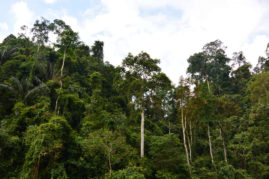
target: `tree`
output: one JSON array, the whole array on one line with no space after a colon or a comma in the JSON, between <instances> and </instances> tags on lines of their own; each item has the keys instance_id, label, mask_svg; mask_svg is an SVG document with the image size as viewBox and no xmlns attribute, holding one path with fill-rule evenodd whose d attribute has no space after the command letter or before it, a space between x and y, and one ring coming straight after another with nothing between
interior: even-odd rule
<instances>
[{"instance_id":1,"label":"tree","mask_svg":"<svg viewBox=\"0 0 269 179\"><path fill-rule=\"evenodd\" d=\"M186 113L187 109L187 107L188 99L190 95L190 91L189 87L186 83L183 77L180 78L179 86L177 90L177 99L178 99L180 104L179 109L180 114L181 118L182 130L183 138L183 142L185 150L186 156L186 161L189 168L189 172L191 176L191 162L190 164L191 158L191 141L187 140L190 139L186 137L187 123L187 119L188 117ZM190 125L190 129L191 131L191 127Z\"/></svg>"},{"instance_id":2,"label":"tree","mask_svg":"<svg viewBox=\"0 0 269 179\"><path fill-rule=\"evenodd\" d=\"M191 74L192 78L193 78L199 82L201 82L205 81L208 83L212 83L212 84L214 88L214 92L219 95L223 94L224 92L229 90L229 76L231 68L227 63L231 60L226 56L225 51L225 47L223 47L222 42L218 40L206 44L203 48L203 52L197 53L189 57L188 60L189 65L187 71L187 73Z\"/></svg>"},{"instance_id":3,"label":"tree","mask_svg":"<svg viewBox=\"0 0 269 179\"><path fill-rule=\"evenodd\" d=\"M160 71L158 64L160 61L157 59L152 59L147 53L143 52L142 52L136 56L134 56L130 54L123 60L122 65L124 68L123 74L124 73L123 79L125 79L129 86L128 88L129 94L129 99L133 102L135 103L136 108L140 109L141 113L141 132L140 153L142 159L144 156L144 136L145 106L145 102L151 91L153 91L156 86L150 86L150 81L153 77L155 75L159 73Z\"/></svg>"},{"instance_id":4,"label":"tree","mask_svg":"<svg viewBox=\"0 0 269 179\"><path fill-rule=\"evenodd\" d=\"M4 46L0 47L0 65L5 63L7 61L15 57L16 55L17 48L12 48L12 47L8 45L9 46Z\"/></svg>"},{"instance_id":5,"label":"tree","mask_svg":"<svg viewBox=\"0 0 269 179\"><path fill-rule=\"evenodd\" d=\"M63 74L65 63L67 53L71 53L69 52L73 50L71 49L74 48L81 43L79 41L78 33L75 32L67 25L61 20L56 19L55 21L54 19L54 24L52 25L57 35L58 35L57 40L57 44L54 45L58 48L61 53L63 53L63 58L61 67L60 72L60 88L61 90L63 85L62 82ZM58 95L55 106L55 111L56 113L58 109L58 105L59 97Z\"/></svg>"},{"instance_id":6,"label":"tree","mask_svg":"<svg viewBox=\"0 0 269 179\"><path fill-rule=\"evenodd\" d=\"M217 40L206 44L203 48L203 52L195 54L188 59L189 65L187 72L191 74L191 76L195 79L200 83L206 82L208 90L208 95L202 94L211 106L210 101L212 101L214 91L218 95L222 94L229 90L229 76L231 68L228 64L230 60L225 53L225 48L221 41ZM212 164L214 163L211 138L210 134L210 130L209 119L213 117L214 112L213 111L208 114L206 114L207 118L208 126L208 132L207 130L208 135L210 152ZM212 90L209 83L212 83L213 88Z\"/></svg>"},{"instance_id":7,"label":"tree","mask_svg":"<svg viewBox=\"0 0 269 179\"><path fill-rule=\"evenodd\" d=\"M48 36L50 30L52 30L52 26L49 21L42 17L41 20L42 21L36 20L31 31L33 34L32 40L35 41L36 41L38 48L37 47L37 51L38 53L40 48L44 43L48 42L49 37Z\"/></svg>"},{"instance_id":8,"label":"tree","mask_svg":"<svg viewBox=\"0 0 269 179\"><path fill-rule=\"evenodd\" d=\"M43 83L42 82L37 86L32 87L32 85L29 81L28 79L22 79L20 82L17 78L13 77L12 78L12 83L11 84L7 84L1 83L0 86L1 87L6 89L10 91L15 97L17 101L21 101L26 103L29 100L27 99L43 92L48 91L48 87Z\"/></svg>"},{"instance_id":9,"label":"tree","mask_svg":"<svg viewBox=\"0 0 269 179\"><path fill-rule=\"evenodd\" d=\"M67 122L64 118L52 116L47 123L44 123L38 126L31 126L27 129L25 137L25 142L28 148L25 158L23 169L21 172L21 178L38 178L39 176L43 177L47 178L49 174L41 171L44 170L53 169L53 167L57 167L57 160L59 161L65 150L66 138L70 138L71 128ZM63 171L63 175L66 175L65 171ZM62 175L61 178L65 178ZM50 164L50 166L47 165Z\"/></svg>"},{"instance_id":10,"label":"tree","mask_svg":"<svg viewBox=\"0 0 269 179\"><path fill-rule=\"evenodd\" d=\"M185 168L185 162L183 159L183 150L182 145L179 140L178 136L174 134L165 134L167 135L159 136L153 136L150 138L149 149L149 158L151 163L150 167L154 171L155 175L155 177L160 176L167 178L188 178L188 173L186 169Z\"/></svg>"},{"instance_id":11,"label":"tree","mask_svg":"<svg viewBox=\"0 0 269 179\"><path fill-rule=\"evenodd\" d=\"M267 72L269 71L269 43L268 43L265 51L266 55L266 57L262 57L264 56L259 57L258 62L255 68L254 69L254 70L256 73Z\"/></svg>"},{"instance_id":12,"label":"tree","mask_svg":"<svg viewBox=\"0 0 269 179\"><path fill-rule=\"evenodd\" d=\"M251 73L250 69L252 64L246 63L245 64L239 67L231 73L232 79L233 88L232 92L235 94L243 94L245 91L247 84L251 77Z\"/></svg>"},{"instance_id":13,"label":"tree","mask_svg":"<svg viewBox=\"0 0 269 179\"><path fill-rule=\"evenodd\" d=\"M93 46L91 48L92 56L96 59L101 62L103 62L104 54L103 49L104 43L101 41L95 41Z\"/></svg>"},{"instance_id":14,"label":"tree","mask_svg":"<svg viewBox=\"0 0 269 179\"><path fill-rule=\"evenodd\" d=\"M257 103L257 102L261 103L265 105L268 105L269 101L269 73L262 73L253 77L253 79L248 83L247 90L249 94L249 97L253 103Z\"/></svg>"},{"instance_id":15,"label":"tree","mask_svg":"<svg viewBox=\"0 0 269 179\"><path fill-rule=\"evenodd\" d=\"M234 66L238 65L239 68L241 65L245 65L247 63L246 60L246 59L242 51L238 52L233 53L233 60L232 58L233 62L232 66Z\"/></svg>"},{"instance_id":16,"label":"tree","mask_svg":"<svg viewBox=\"0 0 269 179\"><path fill-rule=\"evenodd\" d=\"M130 162L134 156L135 153L131 146L126 143L125 137L121 135L118 131L113 132L106 129L101 129L88 134L86 138L82 141L81 145L84 158L87 160L92 158L94 163L90 164L90 168L96 167L94 173L99 171L97 170L103 169L103 173L108 169L110 178L112 175L113 169L117 170L122 168L128 165L128 161Z\"/></svg>"}]
</instances>

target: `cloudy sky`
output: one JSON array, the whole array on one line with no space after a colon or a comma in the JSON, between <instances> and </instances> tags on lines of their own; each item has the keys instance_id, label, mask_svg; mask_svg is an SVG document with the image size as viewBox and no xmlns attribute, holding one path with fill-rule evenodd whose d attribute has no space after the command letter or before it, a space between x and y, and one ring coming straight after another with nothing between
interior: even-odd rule
<instances>
[{"instance_id":1,"label":"cloudy sky","mask_svg":"<svg viewBox=\"0 0 269 179\"><path fill-rule=\"evenodd\" d=\"M269 41L269 0L0 0L1 4L0 9L0 40L12 33L17 34L21 26L24 25L31 27L35 20L40 17L44 17L50 20L57 18L62 19L73 28L74 31L79 32L81 40L91 46L95 40L99 40L104 41L105 60L115 65L119 65L124 57L130 52L135 55L142 51L148 52L153 58L157 58L161 60L161 66L164 72L171 78L174 83L177 83L180 75L185 75L187 67L187 58L194 53L200 51L204 44L217 39L221 39L227 47L227 54L231 57L233 52L239 51L243 51L250 62L255 66L259 56L264 56L266 46Z\"/></svg>"}]
</instances>

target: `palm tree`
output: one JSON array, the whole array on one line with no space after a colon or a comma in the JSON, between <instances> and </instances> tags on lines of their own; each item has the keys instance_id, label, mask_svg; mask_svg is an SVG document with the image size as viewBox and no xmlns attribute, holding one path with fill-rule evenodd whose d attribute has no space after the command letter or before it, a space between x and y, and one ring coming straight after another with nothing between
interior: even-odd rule
<instances>
[{"instance_id":1,"label":"palm tree","mask_svg":"<svg viewBox=\"0 0 269 179\"><path fill-rule=\"evenodd\" d=\"M14 77L12 77L12 83L11 85L9 84L0 83L0 87L4 88L10 91L16 97L16 101L21 101L25 103L32 97L43 92L48 91L49 91L49 89L46 84L45 84L42 82L37 78L35 78L38 84L37 86L33 86L33 85L28 79L24 79L20 80Z\"/></svg>"},{"instance_id":2,"label":"palm tree","mask_svg":"<svg viewBox=\"0 0 269 179\"><path fill-rule=\"evenodd\" d=\"M12 59L12 58L18 54L16 54L17 48L13 48L10 46L3 46L1 47L0 48L0 65L4 63L8 60Z\"/></svg>"}]
</instances>

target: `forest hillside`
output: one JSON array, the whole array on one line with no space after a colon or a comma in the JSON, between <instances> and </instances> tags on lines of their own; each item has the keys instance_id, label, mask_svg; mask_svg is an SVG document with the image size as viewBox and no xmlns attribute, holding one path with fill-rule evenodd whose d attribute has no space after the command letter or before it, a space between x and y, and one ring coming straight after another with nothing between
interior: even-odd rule
<instances>
[{"instance_id":1,"label":"forest hillside","mask_svg":"<svg viewBox=\"0 0 269 179\"><path fill-rule=\"evenodd\" d=\"M236 179L253 178L264 179L269 178L269 46L264 47L265 55L259 58L256 66L252 66L244 56L244 52L236 52L231 58L225 53L226 47L219 39L204 45L199 52L195 53L188 58L188 66L185 77L178 77L181 81L174 86L160 67L160 60L152 58L148 53L129 54L122 60L122 64L116 67L104 60L103 41L96 41L90 47L81 41L78 34L62 20L56 19L52 22L42 18L29 27L31 33L28 37L24 31L17 36L10 34L0 44L0 178L23 178L27 179L48 178L142 178L203 178ZM51 43L50 34L56 34L56 41Z\"/></svg>"}]
</instances>

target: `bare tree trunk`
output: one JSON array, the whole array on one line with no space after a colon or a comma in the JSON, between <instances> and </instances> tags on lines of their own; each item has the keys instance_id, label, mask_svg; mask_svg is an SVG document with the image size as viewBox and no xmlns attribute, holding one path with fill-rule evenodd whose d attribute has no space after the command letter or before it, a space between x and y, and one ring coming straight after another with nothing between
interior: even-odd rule
<instances>
[{"instance_id":1,"label":"bare tree trunk","mask_svg":"<svg viewBox=\"0 0 269 179\"><path fill-rule=\"evenodd\" d=\"M208 124L208 135L209 143L210 153L212 164L214 164L214 160L212 146L210 132L209 122ZM207 82L209 94L211 93L210 87L208 79L208 76L206 80Z\"/></svg>"},{"instance_id":2,"label":"bare tree trunk","mask_svg":"<svg viewBox=\"0 0 269 179\"><path fill-rule=\"evenodd\" d=\"M190 133L190 140L192 146L192 124L190 119L190 129L189 127Z\"/></svg>"},{"instance_id":3,"label":"bare tree trunk","mask_svg":"<svg viewBox=\"0 0 269 179\"><path fill-rule=\"evenodd\" d=\"M210 87L208 79L207 80L207 84L209 93L211 93Z\"/></svg>"},{"instance_id":4,"label":"bare tree trunk","mask_svg":"<svg viewBox=\"0 0 269 179\"><path fill-rule=\"evenodd\" d=\"M65 62L66 54L66 50L64 50L64 54L61 68L60 79L60 88L61 90L63 85L62 82L63 73ZM55 107L55 113L57 113L58 104L59 98L59 94L56 100Z\"/></svg>"},{"instance_id":5,"label":"bare tree trunk","mask_svg":"<svg viewBox=\"0 0 269 179\"><path fill-rule=\"evenodd\" d=\"M191 175L191 168L189 158L188 147L186 143L186 134L185 136L186 132L185 133L186 125L186 118L184 123L184 120L183 107L181 104L181 117L182 127L183 139L184 145L186 156L187 165L189 166L189 171ZM182 105L182 102L181 103Z\"/></svg>"},{"instance_id":6,"label":"bare tree trunk","mask_svg":"<svg viewBox=\"0 0 269 179\"><path fill-rule=\"evenodd\" d=\"M40 48L40 44L38 42L38 47L37 52L39 52Z\"/></svg>"},{"instance_id":7,"label":"bare tree trunk","mask_svg":"<svg viewBox=\"0 0 269 179\"><path fill-rule=\"evenodd\" d=\"M219 132L220 130L220 135L222 139L223 149L224 155L224 159L227 164L227 154L226 147L223 135L222 134L222 130L220 127Z\"/></svg>"},{"instance_id":8,"label":"bare tree trunk","mask_svg":"<svg viewBox=\"0 0 269 179\"><path fill-rule=\"evenodd\" d=\"M56 101L55 105L55 109L54 110L55 114L57 114L57 110L58 106L59 97L58 95Z\"/></svg>"},{"instance_id":9,"label":"bare tree trunk","mask_svg":"<svg viewBox=\"0 0 269 179\"><path fill-rule=\"evenodd\" d=\"M212 148L211 138L210 133L210 128L208 123L208 135L209 143L210 153L212 164L214 164L214 160Z\"/></svg>"},{"instance_id":10,"label":"bare tree trunk","mask_svg":"<svg viewBox=\"0 0 269 179\"><path fill-rule=\"evenodd\" d=\"M192 147L191 149L192 143L192 130L191 119L189 122L189 135L187 139L188 139L189 153L189 158L191 164L192 158Z\"/></svg>"},{"instance_id":11,"label":"bare tree trunk","mask_svg":"<svg viewBox=\"0 0 269 179\"><path fill-rule=\"evenodd\" d=\"M186 114L185 116L185 130L184 128L185 132L185 136L187 143L186 141L188 151L189 153L189 163L191 163L191 154L192 156L191 151L191 146L189 134L188 136L186 131L187 129L187 123Z\"/></svg>"},{"instance_id":12,"label":"bare tree trunk","mask_svg":"<svg viewBox=\"0 0 269 179\"><path fill-rule=\"evenodd\" d=\"M64 50L63 63L62 61L61 72L61 78L63 76L63 72L65 63L66 54L66 50Z\"/></svg>"},{"instance_id":13,"label":"bare tree trunk","mask_svg":"<svg viewBox=\"0 0 269 179\"><path fill-rule=\"evenodd\" d=\"M188 135L187 140L187 141L189 149L189 158L191 164L192 158L192 152L191 145L190 138Z\"/></svg>"},{"instance_id":14,"label":"bare tree trunk","mask_svg":"<svg viewBox=\"0 0 269 179\"><path fill-rule=\"evenodd\" d=\"M142 106L141 117L141 145L140 143L141 147L141 158L145 157L144 156L144 110Z\"/></svg>"}]
</instances>

